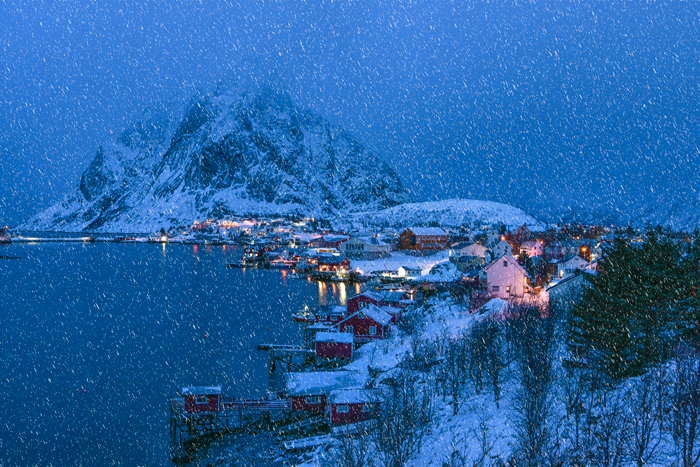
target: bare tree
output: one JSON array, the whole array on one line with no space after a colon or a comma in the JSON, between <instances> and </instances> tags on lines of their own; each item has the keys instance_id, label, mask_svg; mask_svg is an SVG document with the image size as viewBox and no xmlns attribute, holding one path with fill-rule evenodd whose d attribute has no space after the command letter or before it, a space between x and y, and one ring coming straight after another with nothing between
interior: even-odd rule
<instances>
[{"instance_id":1,"label":"bare tree","mask_svg":"<svg viewBox=\"0 0 700 467\"><path fill-rule=\"evenodd\" d=\"M462 394L466 385L469 362L468 345L468 337L462 334L458 339L454 340L451 346L447 349L443 365L443 373L445 380L447 390L452 398L453 414L456 415L459 413L459 408L462 398Z\"/></svg>"},{"instance_id":2,"label":"bare tree","mask_svg":"<svg viewBox=\"0 0 700 467\"><path fill-rule=\"evenodd\" d=\"M585 370L581 368L570 366L565 366L560 384L563 398L567 413L567 417L573 417L574 421L574 447L576 450L580 449L580 436L581 418L586 413L584 401L584 393L586 385L586 380L584 374Z\"/></svg>"},{"instance_id":3,"label":"bare tree","mask_svg":"<svg viewBox=\"0 0 700 467\"><path fill-rule=\"evenodd\" d=\"M540 318L538 313L526 313L513 324L519 327L516 334L524 337L517 342L518 350L517 373L520 384L514 398L516 440L518 447L518 454L523 465L529 467L546 465L546 451L552 442L552 436L548 420L550 412L551 390L553 378L554 324L552 320Z\"/></svg>"},{"instance_id":4,"label":"bare tree","mask_svg":"<svg viewBox=\"0 0 700 467\"><path fill-rule=\"evenodd\" d=\"M597 416L589 414L589 423L594 426L591 431L590 443L587 447L587 456L591 467L621 467L628 456L628 446L630 434L630 419L625 412L626 410L625 395L618 391L603 391L602 407Z\"/></svg>"},{"instance_id":5,"label":"bare tree","mask_svg":"<svg viewBox=\"0 0 700 467\"><path fill-rule=\"evenodd\" d=\"M490 318L482 321L477 325L480 329L479 333L485 344L484 366L491 384L497 408L500 408L501 385L503 377L502 370L507 366L507 362L503 353L504 344L503 343L503 334L498 323Z\"/></svg>"},{"instance_id":6,"label":"bare tree","mask_svg":"<svg viewBox=\"0 0 700 467\"><path fill-rule=\"evenodd\" d=\"M681 347L678 351L676 376L674 382L673 407L673 435L682 467L695 467L700 459L700 447L697 439L700 434L700 361L696 352L688 347Z\"/></svg>"},{"instance_id":7,"label":"bare tree","mask_svg":"<svg viewBox=\"0 0 700 467\"><path fill-rule=\"evenodd\" d=\"M406 370L401 370L392 381L390 386L381 385L379 392L376 429L372 431L371 437L377 452L379 460L384 467L401 467L419 452L425 435L425 429L432 419L433 414L432 397L429 387L420 383L414 373Z\"/></svg>"},{"instance_id":8,"label":"bare tree","mask_svg":"<svg viewBox=\"0 0 700 467\"><path fill-rule=\"evenodd\" d=\"M354 437L348 435L340 437L337 445L332 448L322 462L323 467L371 467L373 462L370 438L366 433L362 433Z\"/></svg>"},{"instance_id":9,"label":"bare tree","mask_svg":"<svg viewBox=\"0 0 700 467\"><path fill-rule=\"evenodd\" d=\"M663 396L657 391L661 387L658 383L658 373L649 373L640 380L627 394L629 405L631 421L630 452L633 461L640 467L648 466L654 459L662 440L662 434L660 428L662 414L658 399Z\"/></svg>"}]
</instances>

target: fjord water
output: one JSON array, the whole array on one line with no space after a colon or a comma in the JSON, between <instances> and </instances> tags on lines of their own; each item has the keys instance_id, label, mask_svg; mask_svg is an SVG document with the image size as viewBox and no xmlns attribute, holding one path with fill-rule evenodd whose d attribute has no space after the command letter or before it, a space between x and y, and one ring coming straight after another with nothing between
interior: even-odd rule
<instances>
[{"instance_id":1,"label":"fjord water","mask_svg":"<svg viewBox=\"0 0 700 467\"><path fill-rule=\"evenodd\" d=\"M237 247L143 244L38 244L0 245L0 255L23 257L16 260L0 259L0 396L3 402L0 412L0 465L169 465L168 398L185 385L222 385L225 394L246 397L263 395L276 382L269 377L267 353L254 350L257 343L301 344L302 329L289 316L301 306L343 302L347 291L342 286L323 286L303 280L287 279L285 271L226 269L225 264L240 258L242 251Z\"/></svg>"}]
</instances>

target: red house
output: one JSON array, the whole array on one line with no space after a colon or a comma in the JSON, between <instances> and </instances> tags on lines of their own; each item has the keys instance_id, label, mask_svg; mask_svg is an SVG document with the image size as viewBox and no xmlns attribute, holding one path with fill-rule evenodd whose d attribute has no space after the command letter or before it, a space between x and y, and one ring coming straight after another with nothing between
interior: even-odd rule
<instances>
[{"instance_id":1,"label":"red house","mask_svg":"<svg viewBox=\"0 0 700 467\"><path fill-rule=\"evenodd\" d=\"M185 402L185 413L219 412L221 393L221 386L197 386L195 387L183 387L181 390L181 394L184 398Z\"/></svg>"},{"instance_id":2,"label":"red house","mask_svg":"<svg viewBox=\"0 0 700 467\"><path fill-rule=\"evenodd\" d=\"M353 355L354 343L354 336L348 333L330 332L316 332L315 353L317 358L342 358L351 359Z\"/></svg>"},{"instance_id":3,"label":"red house","mask_svg":"<svg viewBox=\"0 0 700 467\"><path fill-rule=\"evenodd\" d=\"M400 234L399 239L399 250L407 250L422 251L447 249L449 242L449 237L445 231L437 227L410 227Z\"/></svg>"},{"instance_id":4,"label":"red house","mask_svg":"<svg viewBox=\"0 0 700 467\"><path fill-rule=\"evenodd\" d=\"M347 309L346 307L335 305L337 306L321 306L315 314L315 322L330 325L334 325L343 320L347 315Z\"/></svg>"},{"instance_id":5,"label":"red house","mask_svg":"<svg viewBox=\"0 0 700 467\"><path fill-rule=\"evenodd\" d=\"M372 396L369 390L361 389L342 389L333 391L330 394L326 408L326 415L331 425L339 425L352 423L356 423L375 418L376 414L377 402L373 400Z\"/></svg>"},{"instance_id":6,"label":"red house","mask_svg":"<svg viewBox=\"0 0 700 467\"><path fill-rule=\"evenodd\" d=\"M317 263L317 270L320 272L336 272L342 270L349 271L351 267L351 263L349 259L337 256L319 256Z\"/></svg>"},{"instance_id":7,"label":"red house","mask_svg":"<svg viewBox=\"0 0 700 467\"><path fill-rule=\"evenodd\" d=\"M355 342L369 342L376 339L383 339L388 331L388 327L392 320L392 316L374 305L370 304L350 316L338 324L339 332L353 333Z\"/></svg>"},{"instance_id":8,"label":"red house","mask_svg":"<svg viewBox=\"0 0 700 467\"><path fill-rule=\"evenodd\" d=\"M342 243L348 240L350 236L344 235L324 235L320 237L312 240L311 239L310 246L316 248L334 248L338 249Z\"/></svg>"},{"instance_id":9,"label":"red house","mask_svg":"<svg viewBox=\"0 0 700 467\"><path fill-rule=\"evenodd\" d=\"M379 294L372 291L365 291L357 295L352 297L346 300L348 316L356 312L361 308L365 307L370 304L377 306L382 306L382 296Z\"/></svg>"},{"instance_id":10,"label":"red house","mask_svg":"<svg viewBox=\"0 0 700 467\"><path fill-rule=\"evenodd\" d=\"M346 388L364 388L366 383L366 377L358 371L331 371L329 372L288 372L284 374L286 394L292 402L292 411L307 411L325 413L327 397L334 390Z\"/></svg>"}]
</instances>

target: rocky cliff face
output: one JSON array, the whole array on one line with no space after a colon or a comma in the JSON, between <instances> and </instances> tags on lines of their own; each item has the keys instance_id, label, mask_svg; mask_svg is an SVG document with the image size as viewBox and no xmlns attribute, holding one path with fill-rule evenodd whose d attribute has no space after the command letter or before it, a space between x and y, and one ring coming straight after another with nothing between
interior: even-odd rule
<instances>
[{"instance_id":1,"label":"rocky cliff face","mask_svg":"<svg viewBox=\"0 0 700 467\"><path fill-rule=\"evenodd\" d=\"M175 104L152 109L114 141L100 146L94 159L82 176L79 186L60 202L28 221L22 228L36 230L150 231L189 223L195 219L233 215L285 214L294 213L330 217L340 213L381 209L409 201L409 197L393 169L346 132L318 116L297 107L278 78L269 73L236 76L223 80L211 93L196 96L187 105Z\"/></svg>"}]
</instances>

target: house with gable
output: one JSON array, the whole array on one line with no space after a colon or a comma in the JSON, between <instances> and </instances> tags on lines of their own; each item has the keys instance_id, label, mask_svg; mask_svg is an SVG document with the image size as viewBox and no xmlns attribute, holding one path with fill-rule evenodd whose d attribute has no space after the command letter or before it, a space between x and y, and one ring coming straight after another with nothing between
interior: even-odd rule
<instances>
[{"instance_id":1,"label":"house with gable","mask_svg":"<svg viewBox=\"0 0 700 467\"><path fill-rule=\"evenodd\" d=\"M524 253L531 257L540 256L544 255L544 245L541 241L530 240L523 243L520 248L520 253Z\"/></svg>"},{"instance_id":2,"label":"house with gable","mask_svg":"<svg viewBox=\"0 0 700 467\"><path fill-rule=\"evenodd\" d=\"M389 326L393 318L393 316L372 304L367 305L349 316L337 325L340 332L352 333L354 336L354 341L358 343L364 343L379 339L384 339L387 335Z\"/></svg>"},{"instance_id":3,"label":"house with gable","mask_svg":"<svg viewBox=\"0 0 700 467\"><path fill-rule=\"evenodd\" d=\"M528 274L524 268L510 255L504 255L499 257L483 268L479 274L479 283L486 285L489 295L495 298L521 298L529 287L528 280Z\"/></svg>"},{"instance_id":4,"label":"house with gable","mask_svg":"<svg viewBox=\"0 0 700 467\"><path fill-rule=\"evenodd\" d=\"M513 257L513 253L512 246L508 242L503 239L501 239L495 246L493 249L493 257L498 258L505 255Z\"/></svg>"},{"instance_id":5,"label":"house with gable","mask_svg":"<svg viewBox=\"0 0 700 467\"><path fill-rule=\"evenodd\" d=\"M574 255L563 259L557 262L557 271L556 273L557 277L562 278L574 274L578 271L582 271L587 267L589 263L578 255Z\"/></svg>"},{"instance_id":6,"label":"house with gable","mask_svg":"<svg viewBox=\"0 0 700 467\"><path fill-rule=\"evenodd\" d=\"M288 372L284 374L286 395L290 398L293 411L315 412L323 414L326 410L326 404L331 392L335 390L352 388L363 389L366 383L366 377L363 373L356 371L317 371L313 372Z\"/></svg>"},{"instance_id":7,"label":"house with gable","mask_svg":"<svg viewBox=\"0 0 700 467\"><path fill-rule=\"evenodd\" d=\"M411 227L404 230L399 237L399 250L405 250L417 252L426 251L436 251L448 248L449 237L445 231L438 227Z\"/></svg>"}]
</instances>

